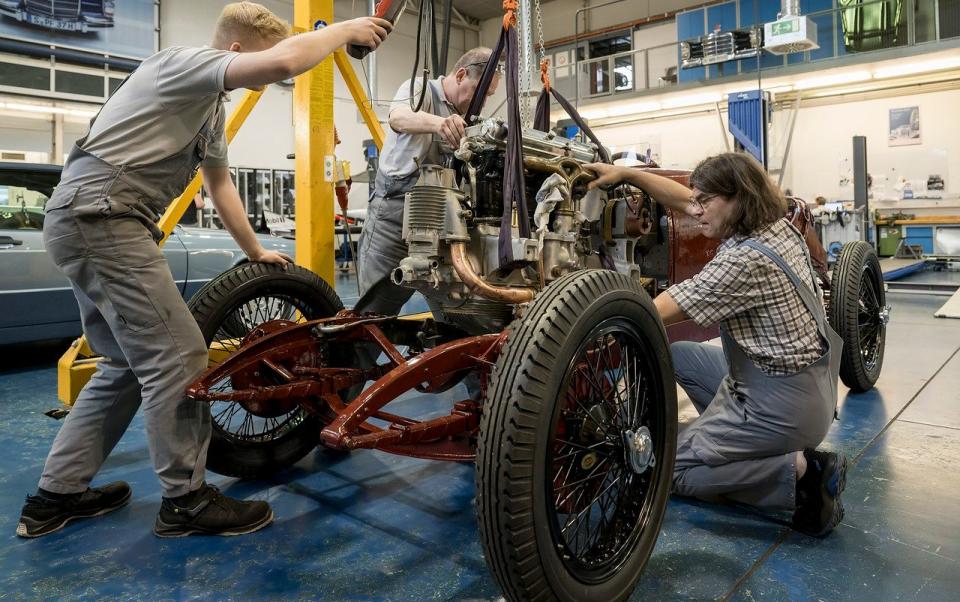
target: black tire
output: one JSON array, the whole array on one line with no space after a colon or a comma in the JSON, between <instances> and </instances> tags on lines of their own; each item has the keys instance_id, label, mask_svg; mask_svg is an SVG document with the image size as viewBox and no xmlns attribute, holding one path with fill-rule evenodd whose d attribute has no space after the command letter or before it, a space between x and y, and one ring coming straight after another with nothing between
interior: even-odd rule
<instances>
[{"instance_id":1,"label":"black tire","mask_svg":"<svg viewBox=\"0 0 960 602\"><path fill-rule=\"evenodd\" d=\"M864 392L872 388L880 375L884 356L886 325L886 302L881 268L875 251L867 242L853 241L843 246L831 277L831 291L828 314L830 324L843 340L844 344L840 368L840 379L854 392Z\"/></svg>"},{"instance_id":2,"label":"black tire","mask_svg":"<svg viewBox=\"0 0 960 602\"><path fill-rule=\"evenodd\" d=\"M263 323L272 320L304 321L332 316L344 307L333 289L313 272L295 265L282 266L257 263L246 263L229 270L212 280L191 298L189 305L208 345L227 351L235 350L244 336ZM317 446L324 417L311 414L297 406L279 416L259 417L247 412L240 404L229 402L212 402L211 407L212 433L206 468L223 475L242 478L253 478L269 476L295 463Z\"/></svg>"},{"instance_id":3,"label":"black tire","mask_svg":"<svg viewBox=\"0 0 960 602\"><path fill-rule=\"evenodd\" d=\"M523 316L510 326L511 333L492 373L488 397L480 423L475 477L479 529L488 565L507 599L620 600L630 596L656 543L671 488L677 432L676 388L667 337L651 300L639 283L610 270L584 270L559 278L540 293ZM648 425L656 464L633 472L622 436L627 426ZM592 544L589 524L595 506L601 525ZM587 513L587 541L581 547L581 518ZM647 404L624 403L619 393L637 401L642 390ZM563 531L575 526L572 539ZM624 413L625 406L632 406L632 417Z\"/></svg>"}]
</instances>

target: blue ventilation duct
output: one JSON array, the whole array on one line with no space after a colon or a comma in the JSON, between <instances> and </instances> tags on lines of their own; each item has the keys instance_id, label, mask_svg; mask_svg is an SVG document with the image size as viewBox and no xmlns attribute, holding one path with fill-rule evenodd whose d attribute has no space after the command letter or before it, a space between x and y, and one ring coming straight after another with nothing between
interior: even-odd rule
<instances>
[{"instance_id":1,"label":"blue ventilation duct","mask_svg":"<svg viewBox=\"0 0 960 602\"><path fill-rule=\"evenodd\" d=\"M767 136L770 106L769 101L769 94L758 89L744 92L732 93L728 95L728 129L734 137L737 149L746 151L753 155L766 169L767 165Z\"/></svg>"}]
</instances>

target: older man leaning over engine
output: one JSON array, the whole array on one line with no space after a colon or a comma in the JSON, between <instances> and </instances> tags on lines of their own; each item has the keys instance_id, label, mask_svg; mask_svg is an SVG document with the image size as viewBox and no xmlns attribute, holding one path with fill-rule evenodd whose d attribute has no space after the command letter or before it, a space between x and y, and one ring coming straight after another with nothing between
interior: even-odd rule
<instances>
[{"instance_id":1,"label":"older man leaning over engine","mask_svg":"<svg viewBox=\"0 0 960 602\"><path fill-rule=\"evenodd\" d=\"M395 315L413 294L413 289L396 286L391 279L391 273L407 255L407 247L402 237L404 196L415 184L419 175L419 164L444 164L443 153L436 142L438 138L454 149L458 147L467 127L463 117L469 106L491 53L489 48L479 47L470 50L460 57L448 75L427 81L425 91L422 78L415 79L413 99L417 102L423 94L422 108L416 112L411 109L410 79L402 84L391 104L389 115L390 131L383 146L374 190L360 239L358 263L360 299L355 307L356 311ZM488 97L496 91L499 78L496 74L487 91Z\"/></svg>"}]
</instances>

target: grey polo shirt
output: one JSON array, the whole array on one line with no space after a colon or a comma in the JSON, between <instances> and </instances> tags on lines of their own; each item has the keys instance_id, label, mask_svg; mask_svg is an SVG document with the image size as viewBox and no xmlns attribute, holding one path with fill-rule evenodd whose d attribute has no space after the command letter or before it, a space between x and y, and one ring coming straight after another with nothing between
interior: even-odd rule
<instances>
[{"instance_id":1,"label":"grey polo shirt","mask_svg":"<svg viewBox=\"0 0 960 602\"><path fill-rule=\"evenodd\" d=\"M380 157L379 170L389 177L405 177L418 170L415 160L422 160L427 154L433 141L433 133L418 134L398 133L391 128L388 132ZM434 102L434 96L429 89L424 97L421 111L444 117L458 113L455 106L448 101L443 91L442 81L444 76L429 81L430 86L434 87L441 100L439 104ZM390 105L390 113L401 107L410 107L410 80L408 79L400 87ZM416 78L414 100L419 100L423 87L423 78Z\"/></svg>"},{"instance_id":2,"label":"grey polo shirt","mask_svg":"<svg viewBox=\"0 0 960 602\"><path fill-rule=\"evenodd\" d=\"M105 104L89 133L83 149L112 165L138 166L153 163L184 149L211 119L214 132L202 165L210 167L226 167L228 163L222 105L225 93L224 76L227 66L237 53L210 48L170 47L147 58Z\"/></svg>"}]
</instances>

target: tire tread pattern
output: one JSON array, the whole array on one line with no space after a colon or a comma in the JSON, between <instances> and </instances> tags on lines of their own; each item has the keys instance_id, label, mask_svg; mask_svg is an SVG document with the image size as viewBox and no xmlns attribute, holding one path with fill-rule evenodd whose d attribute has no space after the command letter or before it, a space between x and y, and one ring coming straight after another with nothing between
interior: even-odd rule
<instances>
[{"instance_id":1,"label":"tire tread pattern","mask_svg":"<svg viewBox=\"0 0 960 602\"><path fill-rule=\"evenodd\" d=\"M557 598L557 593L551 589L537 548L532 504L534 455L538 418L543 412L552 410L552 401L546 398L546 386L565 335L595 300L612 291L627 289L633 292L660 326L662 338L666 346L666 334L648 295L639 283L613 271L603 270L583 270L561 277L536 296L522 318L514 321L508 339L493 371L487 400L481 420L476 463L476 500L479 526L487 563L508 600L548 600Z\"/></svg>"},{"instance_id":2,"label":"tire tread pattern","mask_svg":"<svg viewBox=\"0 0 960 602\"><path fill-rule=\"evenodd\" d=\"M856 393L868 391L873 387L881 372L885 343L885 326L877 350L877 361L873 370L868 370L860 351L858 318L861 287L861 277L865 269L869 271L876 287L881 308L885 305L885 295L880 265L876 253L871 245L863 241L853 241L844 245L833 271L828 315L830 324L842 338L844 342L840 368L840 377L843 383Z\"/></svg>"}]
</instances>

